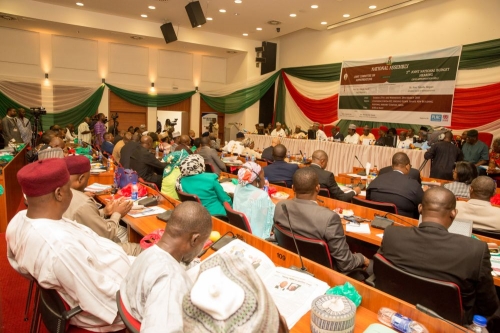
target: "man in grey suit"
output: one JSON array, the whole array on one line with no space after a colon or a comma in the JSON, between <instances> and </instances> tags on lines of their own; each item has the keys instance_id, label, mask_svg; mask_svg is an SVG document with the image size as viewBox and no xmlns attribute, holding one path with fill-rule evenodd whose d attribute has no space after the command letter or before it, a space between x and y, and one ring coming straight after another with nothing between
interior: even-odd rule
<instances>
[{"instance_id":1,"label":"man in grey suit","mask_svg":"<svg viewBox=\"0 0 500 333\"><path fill-rule=\"evenodd\" d=\"M6 117L2 118L2 124L3 132L2 134L6 145L13 140L18 143L24 143L20 133L19 129L17 125L16 114L16 108L8 108Z\"/></svg>"},{"instance_id":2,"label":"man in grey suit","mask_svg":"<svg viewBox=\"0 0 500 333\"><path fill-rule=\"evenodd\" d=\"M282 206L286 206L294 233L305 237L324 240L328 245L336 270L342 273L347 274L357 268L366 268L369 264L369 260L360 253L352 253L348 246L339 215L327 208L319 206L316 201L317 196L320 188L317 174L310 168L303 168L296 171L293 177L293 183L292 187L295 194L295 198L290 200L282 200L276 206L274 217L274 223L286 229L290 229L290 222L284 213Z\"/></svg>"},{"instance_id":3,"label":"man in grey suit","mask_svg":"<svg viewBox=\"0 0 500 333\"><path fill-rule=\"evenodd\" d=\"M211 141L209 137L201 137L201 146L198 151L198 154L202 156L205 162L205 163L209 163L213 166L215 174L220 175L220 171L226 172L226 166L219 157L215 149L210 148L210 141Z\"/></svg>"}]
</instances>

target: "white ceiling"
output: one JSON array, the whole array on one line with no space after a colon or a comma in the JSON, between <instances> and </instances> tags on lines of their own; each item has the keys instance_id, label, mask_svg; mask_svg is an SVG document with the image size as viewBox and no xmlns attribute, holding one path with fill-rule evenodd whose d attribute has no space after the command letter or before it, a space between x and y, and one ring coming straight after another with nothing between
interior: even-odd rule
<instances>
[{"instance_id":1,"label":"white ceiling","mask_svg":"<svg viewBox=\"0 0 500 333\"><path fill-rule=\"evenodd\" d=\"M176 28L197 29L207 32L260 41L268 41L305 28L320 30L325 30L331 25L364 19L368 20L371 15L381 14L397 8L402 5L415 3L423 0L242 0L240 5L231 0L200 0L204 15L213 19L199 28L192 28L184 7L191 0L31 0L37 2L89 12L94 12L139 20L160 25L166 22L172 22ZM197 53L226 57L233 56L228 49L198 44L194 44L178 41L166 45L162 38L143 36L143 40L132 40L130 34L54 22L44 20L43 12L35 17L25 17L15 16L16 21L0 20L0 26L77 37L153 47L178 51ZM282 23L274 26L267 23L273 19ZM79 1L83 3L83 8L75 4ZM218 9L225 9L227 13L220 13ZM372 5L376 5L377 9L368 9ZM140 14L147 14L148 18L142 18ZM154 10L148 9L148 6L156 6ZM310 5L317 5L318 9L313 9ZM343 14L350 14L349 18L344 18ZM242 33L248 33L248 37L244 37ZM328 25L321 25L323 20ZM263 31L256 31L257 26ZM278 26L281 32L275 31ZM293 13L297 17L289 17Z\"/></svg>"}]
</instances>

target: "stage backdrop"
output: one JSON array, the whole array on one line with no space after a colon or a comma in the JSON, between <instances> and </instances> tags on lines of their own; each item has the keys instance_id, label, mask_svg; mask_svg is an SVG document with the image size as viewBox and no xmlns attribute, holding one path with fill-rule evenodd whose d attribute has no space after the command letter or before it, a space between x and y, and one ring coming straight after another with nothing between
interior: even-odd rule
<instances>
[{"instance_id":1,"label":"stage backdrop","mask_svg":"<svg viewBox=\"0 0 500 333\"><path fill-rule=\"evenodd\" d=\"M343 61L342 66L338 104L338 118L343 119L348 119L370 121L384 121L393 123L424 124L440 125L447 126L451 125L451 115L456 78L461 50L461 46L418 54L361 61Z\"/></svg>"}]
</instances>

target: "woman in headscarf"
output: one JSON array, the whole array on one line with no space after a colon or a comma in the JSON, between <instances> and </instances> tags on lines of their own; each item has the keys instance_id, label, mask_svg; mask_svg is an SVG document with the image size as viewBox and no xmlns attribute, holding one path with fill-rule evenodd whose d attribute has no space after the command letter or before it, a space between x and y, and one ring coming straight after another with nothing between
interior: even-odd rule
<instances>
[{"instance_id":1,"label":"woman in headscarf","mask_svg":"<svg viewBox=\"0 0 500 333\"><path fill-rule=\"evenodd\" d=\"M241 156L245 157L248 153L248 155L251 160L252 155L257 159L261 159L261 153L256 152L254 149L254 141L250 138L249 137L242 141L244 148L240 155Z\"/></svg>"},{"instance_id":2,"label":"woman in headscarf","mask_svg":"<svg viewBox=\"0 0 500 333\"><path fill-rule=\"evenodd\" d=\"M265 239L269 237L272 229L275 206L266 192L261 189L264 184L264 172L260 165L253 162L246 162L238 171L238 184L235 189L234 198L233 209L245 214L249 222L254 235Z\"/></svg>"},{"instance_id":3,"label":"woman in headscarf","mask_svg":"<svg viewBox=\"0 0 500 333\"><path fill-rule=\"evenodd\" d=\"M226 215L226 212L223 206L224 202L232 203L231 199L224 191L218 180L218 175L214 173L204 173L205 166L203 157L197 154L192 154L185 158L181 163L179 167L181 174L176 183L176 190L197 195L204 207L208 210L211 215Z\"/></svg>"},{"instance_id":4,"label":"woman in headscarf","mask_svg":"<svg viewBox=\"0 0 500 333\"><path fill-rule=\"evenodd\" d=\"M179 201L179 198L175 187L177 178L181 175L179 167L180 163L189 155L185 150L181 150L169 154L165 156L163 160L167 163L167 165L164 170L162 183L161 192Z\"/></svg>"}]
</instances>

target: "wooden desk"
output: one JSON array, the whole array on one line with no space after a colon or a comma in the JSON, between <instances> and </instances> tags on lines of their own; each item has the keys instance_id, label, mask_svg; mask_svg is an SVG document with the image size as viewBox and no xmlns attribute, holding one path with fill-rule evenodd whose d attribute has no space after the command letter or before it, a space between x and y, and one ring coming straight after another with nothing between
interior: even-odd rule
<instances>
[{"instance_id":1,"label":"wooden desk","mask_svg":"<svg viewBox=\"0 0 500 333\"><path fill-rule=\"evenodd\" d=\"M89 180L88 183L89 184L97 183L107 185L112 185L114 182L114 171L108 171L97 174L90 174Z\"/></svg>"},{"instance_id":2,"label":"wooden desk","mask_svg":"<svg viewBox=\"0 0 500 333\"><path fill-rule=\"evenodd\" d=\"M20 186L17 180L17 173L26 163L26 157L27 147L25 147L7 164L2 168L0 170L0 184L4 189L4 194L0 196L0 233L5 233L8 223L18 211L20 205L23 200L23 194Z\"/></svg>"}]
</instances>

